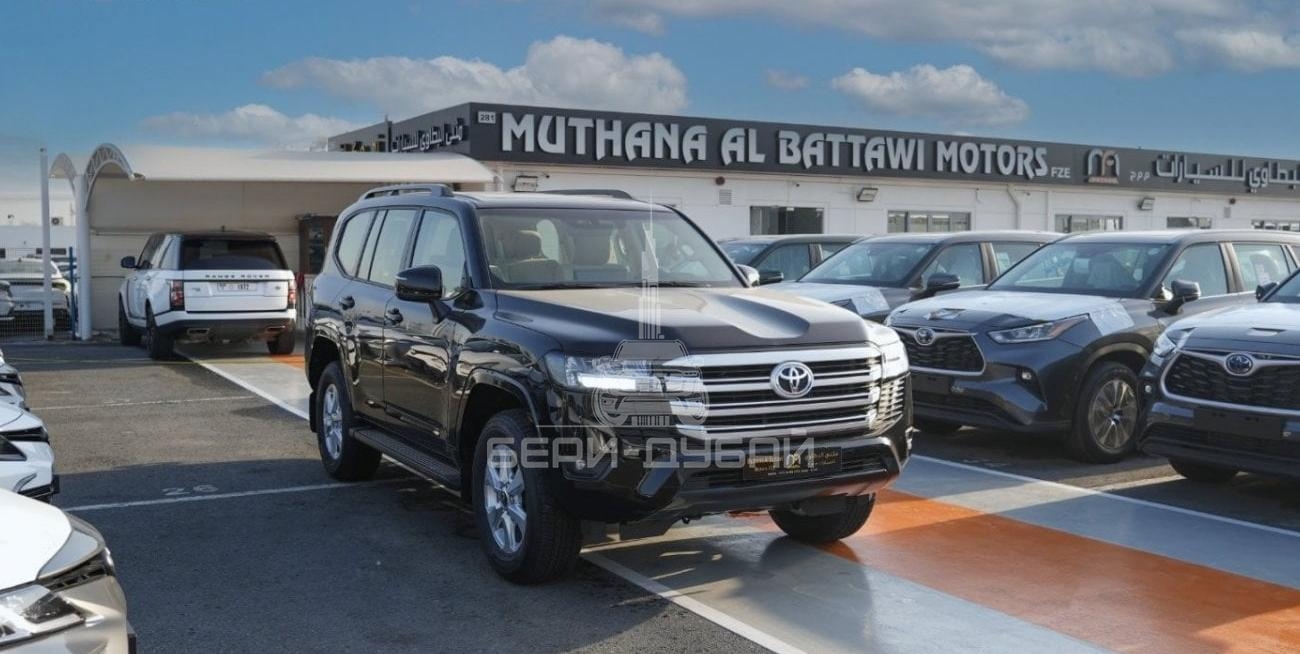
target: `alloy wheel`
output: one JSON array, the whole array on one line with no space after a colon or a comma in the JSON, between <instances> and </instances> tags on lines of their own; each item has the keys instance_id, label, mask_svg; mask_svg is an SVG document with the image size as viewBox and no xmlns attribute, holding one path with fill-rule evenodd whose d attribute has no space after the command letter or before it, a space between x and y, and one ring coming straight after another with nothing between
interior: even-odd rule
<instances>
[{"instance_id":1,"label":"alloy wheel","mask_svg":"<svg viewBox=\"0 0 1300 654\"><path fill-rule=\"evenodd\" d=\"M519 551L526 535L527 515L524 503L524 478L516 453L506 444L495 444L488 454L484 478L483 495L488 528L497 547L506 554L513 554Z\"/></svg>"},{"instance_id":2,"label":"alloy wheel","mask_svg":"<svg viewBox=\"0 0 1300 654\"><path fill-rule=\"evenodd\" d=\"M1121 379L1110 379L1099 388L1092 400L1088 416L1090 430L1097 444L1108 451L1115 452L1123 450L1131 441L1137 423L1138 404L1136 394L1131 385Z\"/></svg>"},{"instance_id":3,"label":"alloy wheel","mask_svg":"<svg viewBox=\"0 0 1300 654\"><path fill-rule=\"evenodd\" d=\"M323 396L321 422L321 432L326 451L330 458L336 460L341 456L344 428L342 410L338 389L335 385L331 384L324 389Z\"/></svg>"}]
</instances>

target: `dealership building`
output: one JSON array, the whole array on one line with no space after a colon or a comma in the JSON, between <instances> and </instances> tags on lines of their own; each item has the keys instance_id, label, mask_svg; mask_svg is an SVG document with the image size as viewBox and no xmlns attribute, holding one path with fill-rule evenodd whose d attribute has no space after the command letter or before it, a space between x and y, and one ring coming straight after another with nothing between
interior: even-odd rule
<instances>
[{"instance_id":1,"label":"dealership building","mask_svg":"<svg viewBox=\"0 0 1300 654\"><path fill-rule=\"evenodd\" d=\"M905 232L1011 229L1060 231L1212 228L1300 229L1300 161L850 128L478 103L466 103L404 120L383 122L328 139L328 151L305 152L102 146L88 156L57 156L51 175L67 180L73 190L78 260L89 261L90 276L78 279L80 335L116 328L116 291L124 273L116 264L122 256L138 254L149 232L167 229L256 229L276 234L299 273L316 272L333 218L370 186L402 182L443 182L461 190L543 191L557 189L614 189L686 212L715 238L755 234L826 233L879 234Z\"/></svg>"}]
</instances>

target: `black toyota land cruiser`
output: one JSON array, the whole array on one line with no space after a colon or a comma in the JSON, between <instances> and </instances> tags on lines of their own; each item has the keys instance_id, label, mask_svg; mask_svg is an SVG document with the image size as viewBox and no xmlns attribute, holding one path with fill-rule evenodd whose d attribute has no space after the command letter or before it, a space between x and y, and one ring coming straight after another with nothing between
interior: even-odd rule
<instances>
[{"instance_id":1,"label":"black toyota land cruiser","mask_svg":"<svg viewBox=\"0 0 1300 654\"><path fill-rule=\"evenodd\" d=\"M1224 482L1242 471L1300 478L1300 272L1279 284L1280 260L1274 251L1255 252L1248 265L1260 285L1257 292L1261 303L1197 315L1175 323L1160 338L1148 364L1141 373L1144 409L1139 447L1146 453L1169 457L1172 467L1183 476L1197 481Z\"/></svg>"},{"instance_id":2,"label":"black toyota land cruiser","mask_svg":"<svg viewBox=\"0 0 1300 654\"><path fill-rule=\"evenodd\" d=\"M584 538L599 538L617 524L620 537L656 535L678 520L737 510L768 510L785 533L808 542L827 542L852 534L868 520L876 492L898 476L910 453L906 351L895 333L830 305L757 288L756 271L738 268L690 221L677 211L626 198L534 193L498 194L455 193L442 186L402 186L373 190L341 214L323 271L312 287L307 374L312 387L311 420L326 471L340 480L364 479L374 473L382 453L460 493L472 505L489 561L501 575L518 582L535 582L561 575L573 564Z\"/></svg>"},{"instance_id":3,"label":"black toyota land cruiser","mask_svg":"<svg viewBox=\"0 0 1300 654\"><path fill-rule=\"evenodd\" d=\"M1088 462L1115 462L1134 450L1139 408L1137 376L1166 326L1181 316L1253 301L1256 254L1265 253L1279 272L1293 268L1300 235L1273 231L1198 231L1118 232L1073 235L1037 250L983 290L959 292L904 305L892 313L888 321L903 337L914 374L916 427L922 431L947 432L966 425L1021 432L1064 434L1071 455Z\"/></svg>"}]
</instances>

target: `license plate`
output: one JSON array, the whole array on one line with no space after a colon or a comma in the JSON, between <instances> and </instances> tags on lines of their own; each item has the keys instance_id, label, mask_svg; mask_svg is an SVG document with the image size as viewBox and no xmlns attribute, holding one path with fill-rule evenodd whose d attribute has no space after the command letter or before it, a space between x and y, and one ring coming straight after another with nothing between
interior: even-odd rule
<instances>
[{"instance_id":1,"label":"license plate","mask_svg":"<svg viewBox=\"0 0 1300 654\"><path fill-rule=\"evenodd\" d=\"M946 376L922 373L916 373L913 377L914 390L918 392L939 395L949 395L951 391L952 379Z\"/></svg>"},{"instance_id":2,"label":"license plate","mask_svg":"<svg viewBox=\"0 0 1300 654\"><path fill-rule=\"evenodd\" d=\"M1197 409L1194 415L1197 428L1208 432L1264 439L1280 439L1285 426L1285 419L1277 416L1258 415L1213 409Z\"/></svg>"},{"instance_id":3,"label":"license plate","mask_svg":"<svg viewBox=\"0 0 1300 654\"><path fill-rule=\"evenodd\" d=\"M832 474L841 470L841 450L837 448L824 448L797 452L750 455L746 458L742 473L743 480L759 480L788 479Z\"/></svg>"},{"instance_id":4,"label":"license plate","mask_svg":"<svg viewBox=\"0 0 1300 654\"><path fill-rule=\"evenodd\" d=\"M248 292L254 290L254 284L250 282L219 282L217 285L218 290L222 292Z\"/></svg>"}]
</instances>

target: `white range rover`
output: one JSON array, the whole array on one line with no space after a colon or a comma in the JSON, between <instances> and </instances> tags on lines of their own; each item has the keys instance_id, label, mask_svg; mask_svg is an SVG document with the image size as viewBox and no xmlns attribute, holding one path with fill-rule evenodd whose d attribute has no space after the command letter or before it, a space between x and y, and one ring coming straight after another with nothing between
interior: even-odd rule
<instances>
[{"instance_id":1,"label":"white range rover","mask_svg":"<svg viewBox=\"0 0 1300 654\"><path fill-rule=\"evenodd\" d=\"M296 292L295 277L274 237L265 233L225 231L157 233L150 236L139 257L123 257L120 265L129 270L119 289L119 339L125 345L143 344L153 359L171 358L175 342L239 342L251 340L265 341L271 354L292 354L295 342Z\"/></svg>"}]
</instances>

